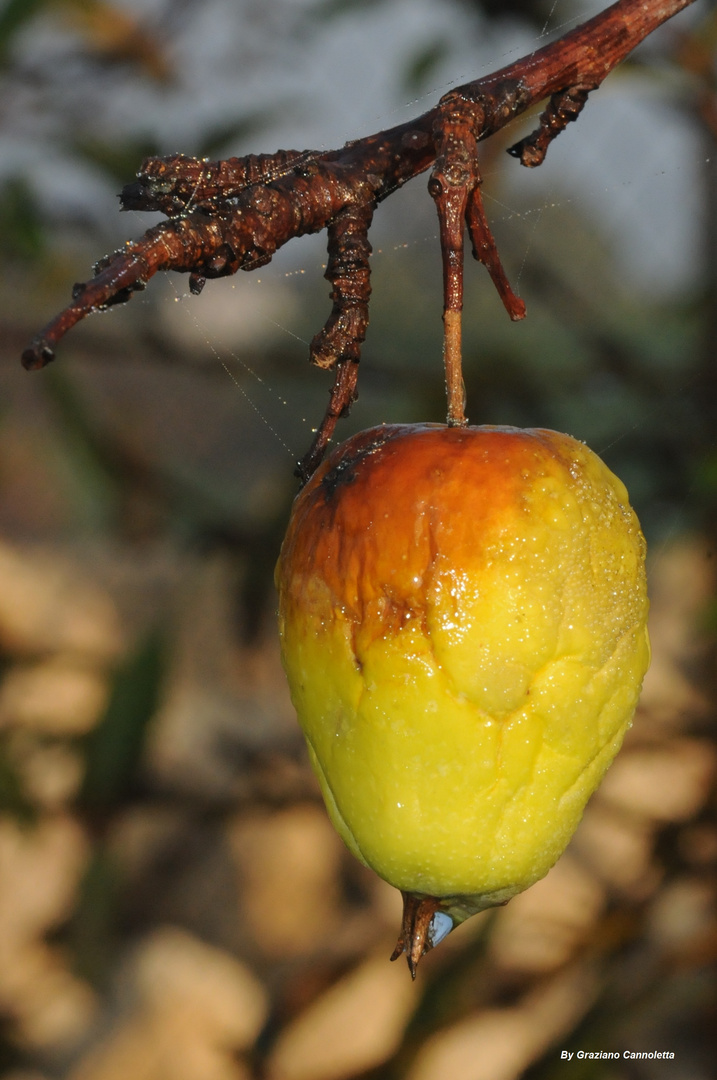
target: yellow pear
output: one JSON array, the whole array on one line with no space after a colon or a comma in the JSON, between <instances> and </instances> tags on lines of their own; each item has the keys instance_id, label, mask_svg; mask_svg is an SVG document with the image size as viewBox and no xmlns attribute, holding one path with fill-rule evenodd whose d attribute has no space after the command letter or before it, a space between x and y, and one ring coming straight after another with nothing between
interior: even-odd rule
<instances>
[{"instance_id":1,"label":"yellow pear","mask_svg":"<svg viewBox=\"0 0 717 1080\"><path fill-rule=\"evenodd\" d=\"M406 950L412 974L421 955L468 915L506 901L546 874L568 844L588 800L617 752L631 720L649 659L644 540L624 486L585 444L547 429L385 425L360 433L334 451L296 498L277 568L282 653L291 693L332 822L353 854L404 894L404 926L394 957Z\"/></svg>"}]
</instances>

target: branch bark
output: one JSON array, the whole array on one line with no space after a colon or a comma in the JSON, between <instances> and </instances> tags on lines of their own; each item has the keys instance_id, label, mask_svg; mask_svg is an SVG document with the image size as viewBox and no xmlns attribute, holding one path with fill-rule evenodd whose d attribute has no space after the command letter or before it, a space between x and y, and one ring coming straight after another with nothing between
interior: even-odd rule
<instances>
[{"instance_id":1,"label":"branch bark","mask_svg":"<svg viewBox=\"0 0 717 1080\"><path fill-rule=\"evenodd\" d=\"M368 229L376 205L409 180L433 166L431 190L439 215L444 266L444 314L450 422L464 423L460 371L460 313L462 305L463 236L468 227L475 256L486 265L512 318L522 318L525 309L506 281L482 206L475 146L545 98L550 99L536 131L509 151L529 168L541 164L552 140L579 114L589 95L643 39L695 0L621 0L556 41L487 76L448 92L433 109L406 123L327 152L288 151L211 163L183 156L148 160L122 195L124 209L160 210L170 217L96 265L93 279L75 286L71 303L36 336L21 358L26 369L40 369L54 358L56 344L72 327L90 313L127 300L161 269L190 273L190 290L199 292L207 278L226 276L266 264L280 247L298 235L329 229L333 309L327 325L312 341L312 361L338 370L330 405L315 443L299 469L304 476L316 466L339 415L347 411L355 394L356 368L368 319L369 257Z\"/></svg>"}]
</instances>

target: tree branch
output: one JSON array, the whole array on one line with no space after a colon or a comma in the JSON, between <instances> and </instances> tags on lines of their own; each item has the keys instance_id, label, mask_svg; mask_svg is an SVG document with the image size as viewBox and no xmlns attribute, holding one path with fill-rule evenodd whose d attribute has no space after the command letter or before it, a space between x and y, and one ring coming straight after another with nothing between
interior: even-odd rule
<instances>
[{"instance_id":1,"label":"tree branch","mask_svg":"<svg viewBox=\"0 0 717 1080\"><path fill-rule=\"evenodd\" d=\"M53 359L56 344L72 327L90 313L127 300L161 269L190 273L190 290L199 292L207 278L226 276L266 264L281 245L298 236L328 228L333 309L325 329L315 337L310 351L315 364L338 369L330 404L311 451L299 469L306 476L318 463L339 416L346 413L355 395L356 369L368 320L369 272L368 230L375 206L411 178L434 166L430 189L438 210L444 263L444 313L449 422L464 423L460 353L464 230L468 227L475 257L486 265L512 319L524 317L524 307L507 283L482 206L475 146L540 101L550 99L536 131L510 150L528 168L541 164L552 140L580 113L590 92L652 31L695 0L621 0L560 39L487 76L448 92L432 110L406 123L327 152L289 151L209 162L181 155L144 161L136 181L126 186L121 197L124 209L161 210L170 218L96 265L93 279L75 286L71 303L36 337L21 358L26 369L40 369Z\"/></svg>"}]
</instances>

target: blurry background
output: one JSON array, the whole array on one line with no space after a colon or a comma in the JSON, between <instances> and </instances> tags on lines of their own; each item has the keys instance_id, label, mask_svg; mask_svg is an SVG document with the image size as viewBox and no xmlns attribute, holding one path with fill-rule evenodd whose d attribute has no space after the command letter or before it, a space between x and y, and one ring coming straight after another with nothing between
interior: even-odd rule
<instances>
[{"instance_id":1,"label":"blurry background","mask_svg":"<svg viewBox=\"0 0 717 1080\"><path fill-rule=\"evenodd\" d=\"M525 323L510 324L482 268L466 266L466 375L470 421L556 427L587 441L627 483L649 541L654 661L632 732L565 856L545 880L501 910L471 920L424 960L414 986L403 963L388 965L401 913L399 896L350 858L327 822L284 687L276 640L272 571L296 482L291 474L324 410L330 378L307 365L307 343L329 313L323 236L294 241L260 272L210 284L192 298L181 275L156 279L128 305L87 320L61 344L55 366L31 376L20 369L19 353L101 256L156 222L156 215L118 215L116 195L148 153L233 154L336 146L424 112L445 90L512 61L604 5L568 0L7 0L0 7L0 1072L4 1080L390 1080L707 1079L714 1075L717 825L715 817L715 557L717 538L717 114L715 5L702 0L659 32L597 92L535 173L523 169L503 151L531 127L526 120L482 146L486 204L509 275L529 307ZM339 435L382 421L442 420L440 259L433 205L420 178L382 204L373 231L373 300L358 403ZM675 1060L560 1061L560 1051L673 1050Z\"/></svg>"}]
</instances>

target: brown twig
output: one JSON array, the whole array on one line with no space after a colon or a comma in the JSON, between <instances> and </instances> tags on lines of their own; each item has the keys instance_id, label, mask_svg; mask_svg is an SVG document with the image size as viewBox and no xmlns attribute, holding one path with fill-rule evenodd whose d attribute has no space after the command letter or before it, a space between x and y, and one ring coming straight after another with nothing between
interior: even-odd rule
<instances>
[{"instance_id":1,"label":"brown twig","mask_svg":"<svg viewBox=\"0 0 717 1080\"><path fill-rule=\"evenodd\" d=\"M540 118L539 126L537 130L508 149L508 153L518 158L524 166L532 168L542 164L550 144L565 128L567 124L576 120L586 103L589 94L596 86L574 86L551 96L547 107Z\"/></svg>"},{"instance_id":2,"label":"brown twig","mask_svg":"<svg viewBox=\"0 0 717 1080\"><path fill-rule=\"evenodd\" d=\"M508 285L482 205L476 146L543 99L550 99L536 132L515 145L511 152L530 168L541 163L552 140L580 113L590 92L651 32L695 0L620 0L581 26L503 69L451 91L430 111L409 122L324 153L290 150L215 163L179 156L144 161L137 180L123 189L124 208L158 209L173 216L98 264L93 279L75 286L72 303L44 328L22 355L26 369L41 368L53 359L57 342L85 315L131 298L157 271L170 269L190 274L190 290L198 293L206 280L265 265L281 245L298 236L328 228L333 309L325 328L312 342L312 359L321 366L338 368L325 418L300 469L303 476L317 465L339 416L345 414L355 397L357 366L368 320L369 278L368 230L376 205L404 183L434 165L430 188L438 209L444 265L444 347L450 423L465 424L461 367L461 324L464 228L468 227L475 257L485 264L512 319L524 317L524 306Z\"/></svg>"},{"instance_id":3,"label":"brown twig","mask_svg":"<svg viewBox=\"0 0 717 1080\"><path fill-rule=\"evenodd\" d=\"M322 459L330 441L337 422L341 417L346 415L357 396L358 360L343 358L336 363L334 383L330 393L330 399L325 414L308 451L296 468L295 473L302 483L306 483Z\"/></svg>"},{"instance_id":4,"label":"brown twig","mask_svg":"<svg viewBox=\"0 0 717 1080\"><path fill-rule=\"evenodd\" d=\"M307 169L316 153L309 151L280 150L271 155L250 155L213 162L180 154L161 158L148 158L143 162L137 175L137 180L125 186L120 196L121 210L161 211L170 217L193 209L214 211L219 201L226 209L239 193L249 187L267 183L300 168Z\"/></svg>"}]
</instances>

